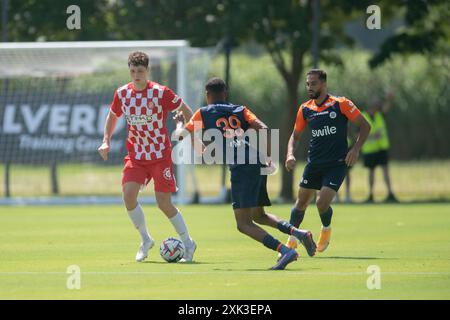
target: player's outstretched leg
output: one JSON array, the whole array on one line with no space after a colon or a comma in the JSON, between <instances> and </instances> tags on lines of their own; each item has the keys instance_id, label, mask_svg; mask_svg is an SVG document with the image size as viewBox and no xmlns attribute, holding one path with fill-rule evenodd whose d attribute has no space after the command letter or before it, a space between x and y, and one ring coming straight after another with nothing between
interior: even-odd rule
<instances>
[{"instance_id":1,"label":"player's outstretched leg","mask_svg":"<svg viewBox=\"0 0 450 320\"><path fill-rule=\"evenodd\" d=\"M145 260L148 256L148 252L154 245L154 241L148 232L146 224L145 217L143 211L141 207L137 201L137 196L139 192L140 184L133 182L128 182L123 185L123 196L124 202L128 212L128 216L138 231L141 237L142 241L138 250L135 257L136 261L141 262Z\"/></svg>"},{"instance_id":2,"label":"player's outstretched leg","mask_svg":"<svg viewBox=\"0 0 450 320\"><path fill-rule=\"evenodd\" d=\"M303 245L306 250L308 255L311 257L315 255L316 251L316 243L314 242L312 233L308 230L304 230L298 229L293 226L287 222L285 221L279 221L277 225L278 229L282 232L286 234L288 234L295 237Z\"/></svg>"},{"instance_id":3,"label":"player's outstretched leg","mask_svg":"<svg viewBox=\"0 0 450 320\"><path fill-rule=\"evenodd\" d=\"M179 262L192 262L194 254L196 250L197 246L194 240L190 236L187 227L180 211L172 204L171 197L171 193L167 192L155 192L156 199L159 207L169 219L185 246L185 252L183 257Z\"/></svg>"},{"instance_id":4,"label":"player's outstretched leg","mask_svg":"<svg viewBox=\"0 0 450 320\"><path fill-rule=\"evenodd\" d=\"M288 251L281 255L280 259L278 259L277 263L270 269L272 270L284 270L288 264L298 259L298 253L293 249L289 249L288 247Z\"/></svg>"},{"instance_id":5,"label":"player's outstretched leg","mask_svg":"<svg viewBox=\"0 0 450 320\"><path fill-rule=\"evenodd\" d=\"M330 188L326 187L323 187L320 192L318 198L316 202L322 224L319 239L317 245L317 251L322 252L326 250L330 243L331 235L331 222L333 211L330 205L331 201L334 196L336 192Z\"/></svg>"},{"instance_id":6,"label":"player's outstretched leg","mask_svg":"<svg viewBox=\"0 0 450 320\"><path fill-rule=\"evenodd\" d=\"M242 233L248 236L261 243L268 248L278 252L281 254L281 258L276 265L271 268L273 270L281 270L285 269L288 264L292 262L297 260L298 256L297 252L293 249L291 249L282 244L281 242L273 237L260 227L254 223L252 218L251 209L247 208L243 209L234 209L237 226L238 230Z\"/></svg>"},{"instance_id":7,"label":"player's outstretched leg","mask_svg":"<svg viewBox=\"0 0 450 320\"><path fill-rule=\"evenodd\" d=\"M295 246L297 246L297 241L300 241L307 251L309 256L314 256L316 249L316 245L313 240L313 237L311 232L307 230L301 230L295 227L289 223L280 219L276 216L270 213L266 213L263 207L256 208L252 208L252 218L256 223L269 226L276 228L282 232L289 235L295 239ZM278 257L281 258L281 253ZM286 245L286 247L290 247Z\"/></svg>"},{"instance_id":8,"label":"player's outstretched leg","mask_svg":"<svg viewBox=\"0 0 450 320\"><path fill-rule=\"evenodd\" d=\"M301 187L298 189L297 199L294 206L291 210L290 221L288 222L296 228L299 228L304 218L305 212L315 193L315 190L311 189L308 189ZM291 235L288 238L286 245L290 248L296 248L298 240L295 236Z\"/></svg>"}]
</instances>

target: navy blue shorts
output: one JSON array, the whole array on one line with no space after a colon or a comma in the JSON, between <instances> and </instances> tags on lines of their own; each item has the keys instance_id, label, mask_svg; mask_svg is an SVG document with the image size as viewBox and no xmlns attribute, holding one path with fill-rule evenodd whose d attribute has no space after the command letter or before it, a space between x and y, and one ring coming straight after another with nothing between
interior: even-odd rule
<instances>
[{"instance_id":1,"label":"navy blue shorts","mask_svg":"<svg viewBox=\"0 0 450 320\"><path fill-rule=\"evenodd\" d=\"M266 184L267 184L267 175L261 175L261 166L256 164L254 165L240 165L230 168L231 174L231 192L233 209L244 208L262 207L271 205L267 192Z\"/></svg>"},{"instance_id":2,"label":"navy blue shorts","mask_svg":"<svg viewBox=\"0 0 450 320\"><path fill-rule=\"evenodd\" d=\"M315 166L308 163L305 167L302 178L300 183L300 187L319 190L324 186L331 188L337 192L346 176L348 168L345 164L341 164L334 166L329 166L325 167L321 166Z\"/></svg>"}]
</instances>

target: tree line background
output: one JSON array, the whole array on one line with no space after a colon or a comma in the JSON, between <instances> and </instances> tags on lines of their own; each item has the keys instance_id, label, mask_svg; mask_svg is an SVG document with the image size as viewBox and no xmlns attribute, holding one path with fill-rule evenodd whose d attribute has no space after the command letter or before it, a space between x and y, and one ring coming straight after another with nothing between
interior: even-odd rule
<instances>
[{"instance_id":1,"label":"tree line background","mask_svg":"<svg viewBox=\"0 0 450 320\"><path fill-rule=\"evenodd\" d=\"M7 8L7 41L159 40L176 39L188 39L193 47L223 46L232 49L231 68L231 98L235 103L246 104L273 128L280 128L280 155L283 162L288 138L291 133L298 105L307 99L304 88L305 72L313 66L311 47L313 31L313 0L231 0L211 1L189 0L147 0L127 1L115 0L83 1L63 0L59 1L43 0L3 0L3 9ZM330 93L346 96L363 110L374 94L382 97L389 91L394 91L395 99L387 120L392 147L391 157L402 160L450 158L450 145L447 136L450 131L449 83L450 67L450 4L444 0L358 0L320 0L319 66L328 72ZM358 30L364 30L367 17L366 8L374 3L381 8L382 30L366 30L358 36L358 31L350 31L355 24ZM66 29L66 8L74 3L81 8L81 30ZM282 170L281 198L292 198L293 174ZM224 56L217 56L210 67L210 76L224 76ZM298 151L299 158L306 156L306 139ZM385 27L392 29L388 36L383 36Z\"/></svg>"}]
</instances>

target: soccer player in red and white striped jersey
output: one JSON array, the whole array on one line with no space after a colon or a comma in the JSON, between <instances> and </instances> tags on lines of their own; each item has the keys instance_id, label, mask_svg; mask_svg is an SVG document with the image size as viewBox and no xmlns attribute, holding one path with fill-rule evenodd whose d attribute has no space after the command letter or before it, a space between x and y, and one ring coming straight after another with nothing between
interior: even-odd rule
<instances>
[{"instance_id":1,"label":"soccer player in red and white striped jersey","mask_svg":"<svg viewBox=\"0 0 450 320\"><path fill-rule=\"evenodd\" d=\"M125 116L128 127L128 134L126 142L128 153L124 160L124 166L122 180L123 199L129 216L142 238L142 242L135 259L140 262L146 259L149 249L153 248L154 242L148 232L143 211L137 200L140 188L152 179L154 180L155 195L158 206L170 220L186 247L185 255L182 261L191 262L197 245L190 237L184 220L178 209L172 204L171 193L176 191L176 185L171 158L171 145L165 123L170 112L181 112L188 120L192 115L192 110L169 88L149 80L148 75L149 58L145 53L137 51L129 54L128 65L132 81L116 90L105 125L103 142L98 150L103 159L107 160L111 139L118 117Z\"/></svg>"}]
</instances>

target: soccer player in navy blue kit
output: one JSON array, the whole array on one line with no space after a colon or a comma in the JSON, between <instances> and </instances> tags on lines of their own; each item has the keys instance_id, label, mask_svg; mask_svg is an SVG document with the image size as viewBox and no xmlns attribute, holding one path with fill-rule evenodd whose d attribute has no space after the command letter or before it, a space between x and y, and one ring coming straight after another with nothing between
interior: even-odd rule
<instances>
[{"instance_id":1,"label":"soccer player in navy blue kit","mask_svg":"<svg viewBox=\"0 0 450 320\"><path fill-rule=\"evenodd\" d=\"M353 166L358 159L360 150L370 131L370 125L362 115L357 107L348 99L344 97L337 97L327 93L327 76L325 71L318 69L313 69L307 73L306 84L307 90L310 100L302 104L299 108L293 132L289 141L285 166L289 172L295 168L296 160L294 156L294 151L304 129L309 126L311 130L311 138L309 147L307 163L299 187L297 199L291 213L290 222L294 227L299 228L307 208L318 189L319 191L316 203L322 224L321 230L317 246L317 251L322 252L329 246L331 234L331 220L333 211L330 205L345 178L348 167ZM359 128L359 134L353 147L348 151L347 138L347 127L348 119ZM290 236L286 245L290 248L297 248L297 240Z\"/></svg>"},{"instance_id":2,"label":"soccer player in navy blue kit","mask_svg":"<svg viewBox=\"0 0 450 320\"><path fill-rule=\"evenodd\" d=\"M294 249L290 249L269 234L257 224L278 228L282 232L298 239L304 246L310 256L315 254L316 247L310 231L300 230L272 214L266 213L263 206L271 206L266 189L267 175L262 174L261 170L269 165L270 160L261 158L260 152L246 140L244 133L250 130L262 131L269 130L267 126L254 115L247 107L226 102L227 96L227 87L224 81L214 77L208 81L205 88L208 106L203 107L196 111L184 128L191 133L197 130L205 130L212 129L219 130L220 135L223 139L223 158L229 165L231 173L231 183L232 203L238 230L269 248L280 253L281 257L271 269L276 270L282 270L291 262L297 260L298 254ZM176 118L178 128L183 122L182 116ZM245 155L244 161L239 161L237 154ZM178 129L176 135L183 135ZM267 151L271 146L266 143Z\"/></svg>"}]
</instances>

